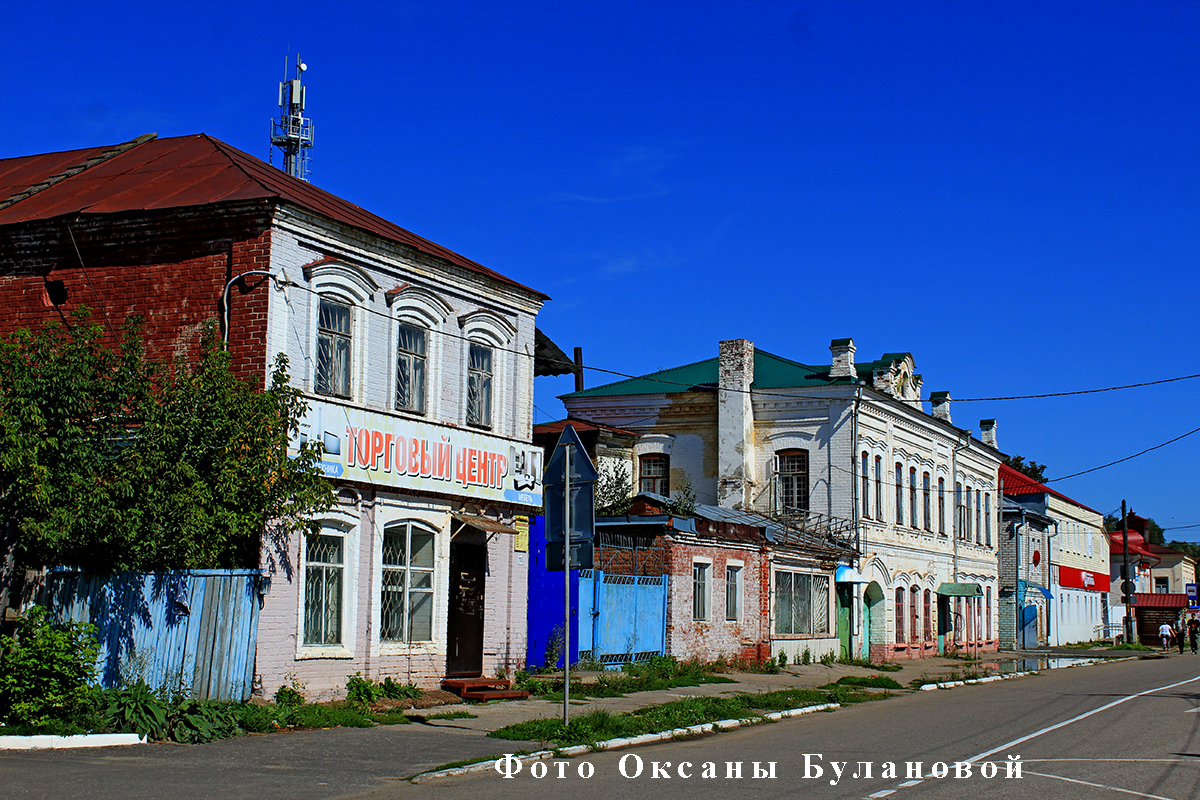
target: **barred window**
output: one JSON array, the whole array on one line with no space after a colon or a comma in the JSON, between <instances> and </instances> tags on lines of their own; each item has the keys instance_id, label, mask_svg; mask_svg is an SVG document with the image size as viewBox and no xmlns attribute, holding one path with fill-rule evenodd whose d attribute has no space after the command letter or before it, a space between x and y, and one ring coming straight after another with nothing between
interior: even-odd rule
<instances>
[{"instance_id":1,"label":"barred window","mask_svg":"<svg viewBox=\"0 0 1200 800\"><path fill-rule=\"evenodd\" d=\"M426 406L426 360L427 348L426 333L423 329L407 324L401 323L398 330L395 409L424 414Z\"/></svg>"},{"instance_id":2,"label":"barred window","mask_svg":"<svg viewBox=\"0 0 1200 800\"><path fill-rule=\"evenodd\" d=\"M491 348L472 342L469 347L467 414L467 424L483 427L491 427L492 380L493 374L493 353Z\"/></svg>"},{"instance_id":3,"label":"barred window","mask_svg":"<svg viewBox=\"0 0 1200 800\"><path fill-rule=\"evenodd\" d=\"M382 582L380 603L381 611L380 639L386 641L412 642L432 640L433 584L435 534L408 523L387 526L384 533Z\"/></svg>"},{"instance_id":4,"label":"barred window","mask_svg":"<svg viewBox=\"0 0 1200 800\"><path fill-rule=\"evenodd\" d=\"M342 397L351 397L351 363L352 355L351 310L349 305L322 295L319 299L317 334L317 350L315 384L314 389L317 394Z\"/></svg>"},{"instance_id":5,"label":"barred window","mask_svg":"<svg viewBox=\"0 0 1200 800\"><path fill-rule=\"evenodd\" d=\"M920 622L920 589L916 586L912 586L910 592L910 625L909 625L911 641L915 644L921 641L920 637L921 633Z\"/></svg>"},{"instance_id":6,"label":"barred window","mask_svg":"<svg viewBox=\"0 0 1200 800\"><path fill-rule=\"evenodd\" d=\"M809 511L809 455L807 450L789 450L776 453L778 479L779 503L781 510Z\"/></svg>"},{"instance_id":7,"label":"barred window","mask_svg":"<svg viewBox=\"0 0 1200 800\"><path fill-rule=\"evenodd\" d=\"M776 570L775 575L775 633L779 635L827 635L830 631L829 608L830 576Z\"/></svg>"},{"instance_id":8,"label":"barred window","mask_svg":"<svg viewBox=\"0 0 1200 800\"><path fill-rule=\"evenodd\" d=\"M344 538L340 536L323 534L306 538L305 598L303 642L308 645L334 645L342 643L342 629Z\"/></svg>"},{"instance_id":9,"label":"barred window","mask_svg":"<svg viewBox=\"0 0 1200 800\"><path fill-rule=\"evenodd\" d=\"M903 587L897 587L895 591L895 639L896 643L901 644L905 643L905 615L904 611L906 591Z\"/></svg>"},{"instance_id":10,"label":"barred window","mask_svg":"<svg viewBox=\"0 0 1200 800\"><path fill-rule=\"evenodd\" d=\"M933 637L932 630L932 616L931 612L932 606L930 589L924 589L924 628L923 632L925 641L932 641Z\"/></svg>"}]
</instances>

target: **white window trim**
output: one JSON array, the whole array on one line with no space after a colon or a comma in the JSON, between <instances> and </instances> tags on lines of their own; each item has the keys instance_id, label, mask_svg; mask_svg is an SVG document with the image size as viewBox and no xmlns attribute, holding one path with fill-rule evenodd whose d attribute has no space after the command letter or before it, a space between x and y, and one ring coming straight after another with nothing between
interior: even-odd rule
<instances>
[{"instance_id":1,"label":"white window trim","mask_svg":"<svg viewBox=\"0 0 1200 800\"><path fill-rule=\"evenodd\" d=\"M434 293L414 286L407 286L387 293L387 301L391 307L389 330L391 369L388 384L388 410L393 413L436 421L442 418L442 392L438 390L446 357L445 323L452 313L450 305ZM396 382L396 364L399 328L402 323L426 330L426 407L424 413L395 408Z\"/></svg>"},{"instance_id":2,"label":"white window trim","mask_svg":"<svg viewBox=\"0 0 1200 800\"><path fill-rule=\"evenodd\" d=\"M320 296L326 296L349 305L351 309L351 342L350 397L333 399L365 403L364 389L367 363L372 359L368 339L370 304L378 287L367 273L355 267L335 261L326 261L304 269L311 290L309 307L308 340L309 363L306 363L304 385L311 393L316 394L315 382Z\"/></svg>"},{"instance_id":3,"label":"white window trim","mask_svg":"<svg viewBox=\"0 0 1200 800\"><path fill-rule=\"evenodd\" d=\"M485 309L480 309L460 316L458 320L464 335L461 351L462 374L460 388L460 407L457 417L460 424L473 429L488 430L494 434L507 436L512 434L513 418L504 414L504 409L513 407L512 394L515 383L508 374L511 362L509 351L518 329L500 315ZM467 403L469 379L470 348L472 342L492 349L492 380L490 418L485 425L468 424L467 419Z\"/></svg>"},{"instance_id":4,"label":"white window trim","mask_svg":"<svg viewBox=\"0 0 1200 800\"><path fill-rule=\"evenodd\" d=\"M712 595L712 589L714 580L712 559L708 557L693 557L691 563L693 568L691 584L692 588L691 597L692 612L690 617L693 622L709 623L713 622ZM695 568L698 564L707 566L707 578L704 586L707 616L700 618L695 617Z\"/></svg>"},{"instance_id":5,"label":"white window trim","mask_svg":"<svg viewBox=\"0 0 1200 800\"><path fill-rule=\"evenodd\" d=\"M837 622L835 602L836 588L833 574L821 571L783 564L774 564L771 569L769 629L771 640L803 640L828 639L837 637ZM811 634L784 634L776 633L777 609L777 574L783 572L813 576L823 576L827 578L826 608L827 632Z\"/></svg>"},{"instance_id":6,"label":"white window trim","mask_svg":"<svg viewBox=\"0 0 1200 800\"><path fill-rule=\"evenodd\" d=\"M729 624L740 624L745 616L745 566L743 560L733 559L726 559L725 565L726 569L726 601L724 621ZM728 597L727 593L728 571L731 567L738 569L737 578L737 591L738 607L736 616L730 618L728 614Z\"/></svg>"},{"instance_id":7,"label":"white window trim","mask_svg":"<svg viewBox=\"0 0 1200 800\"><path fill-rule=\"evenodd\" d=\"M317 520L323 530L330 529L332 535L340 535L343 539L343 591L341 620L342 644L336 645L304 644L304 625L307 567L307 552L305 536L299 533L299 552L297 576L298 591L295 658L299 660L321 658L349 659L354 657L357 632L356 624L358 609L357 573L359 538L360 531L356 514L339 509L332 509Z\"/></svg>"}]
</instances>

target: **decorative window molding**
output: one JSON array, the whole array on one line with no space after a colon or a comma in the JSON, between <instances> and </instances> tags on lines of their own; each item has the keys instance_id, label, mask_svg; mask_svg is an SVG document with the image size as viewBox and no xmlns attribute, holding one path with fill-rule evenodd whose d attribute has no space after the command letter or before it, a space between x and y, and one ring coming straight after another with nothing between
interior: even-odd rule
<instances>
[{"instance_id":1,"label":"decorative window molding","mask_svg":"<svg viewBox=\"0 0 1200 800\"><path fill-rule=\"evenodd\" d=\"M347 511L332 509L320 522L320 535L312 538L305 536L300 537L300 567L298 571L301 581L297 611L298 636L296 658L353 658L357 599L355 567L358 549L358 529L355 516Z\"/></svg>"}]
</instances>

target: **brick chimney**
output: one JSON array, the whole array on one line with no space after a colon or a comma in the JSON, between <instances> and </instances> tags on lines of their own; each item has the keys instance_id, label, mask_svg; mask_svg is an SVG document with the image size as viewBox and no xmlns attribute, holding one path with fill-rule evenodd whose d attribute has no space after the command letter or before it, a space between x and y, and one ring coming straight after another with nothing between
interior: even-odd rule
<instances>
[{"instance_id":1,"label":"brick chimney","mask_svg":"<svg viewBox=\"0 0 1200 800\"><path fill-rule=\"evenodd\" d=\"M931 410L932 416L947 423L952 424L950 409L950 404L951 398L948 392L934 392L930 394Z\"/></svg>"},{"instance_id":2,"label":"brick chimney","mask_svg":"<svg viewBox=\"0 0 1200 800\"><path fill-rule=\"evenodd\" d=\"M995 419L986 419L979 422L981 437L981 441L994 449L998 449L996 429L997 424Z\"/></svg>"},{"instance_id":3,"label":"brick chimney","mask_svg":"<svg viewBox=\"0 0 1200 800\"><path fill-rule=\"evenodd\" d=\"M754 344L748 340L739 339L719 342L717 505L729 508L749 505L751 498L750 490L754 482L754 422L750 388L754 378Z\"/></svg>"},{"instance_id":4,"label":"brick chimney","mask_svg":"<svg viewBox=\"0 0 1200 800\"><path fill-rule=\"evenodd\" d=\"M854 359L856 348L851 338L831 340L830 349L832 359L830 373L830 379L849 378L854 381L857 377Z\"/></svg>"}]
</instances>

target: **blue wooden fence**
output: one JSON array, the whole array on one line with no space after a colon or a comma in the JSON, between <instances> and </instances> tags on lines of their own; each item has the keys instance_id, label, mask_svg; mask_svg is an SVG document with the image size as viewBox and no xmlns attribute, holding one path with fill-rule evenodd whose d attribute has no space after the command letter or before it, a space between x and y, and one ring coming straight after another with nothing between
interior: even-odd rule
<instances>
[{"instance_id":1,"label":"blue wooden fence","mask_svg":"<svg viewBox=\"0 0 1200 800\"><path fill-rule=\"evenodd\" d=\"M580 657L612 665L646 660L655 655L663 655L666 651L666 613L668 598L668 576L611 575L599 570L582 570L579 576L579 623Z\"/></svg>"},{"instance_id":2,"label":"blue wooden fence","mask_svg":"<svg viewBox=\"0 0 1200 800\"><path fill-rule=\"evenodd\" d=\"M259 570L193 570L159 573L123 573L97 576L59 568L51 573L49 582L50 610L56 619L86 622L95 625L100 646L100 682L105 688L142 678L152 687L164 687L201 700L244 700L250 697L254 673L261 575Z\"/></svg>"}]
</instances>

